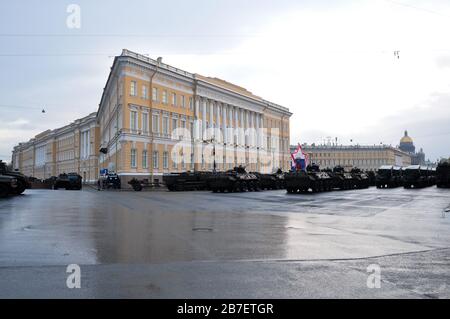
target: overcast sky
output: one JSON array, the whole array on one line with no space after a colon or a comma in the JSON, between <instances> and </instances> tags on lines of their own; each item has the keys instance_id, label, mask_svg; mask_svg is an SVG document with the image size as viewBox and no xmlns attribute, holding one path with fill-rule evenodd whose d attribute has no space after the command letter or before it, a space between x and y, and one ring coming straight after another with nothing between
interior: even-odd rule
<instances>
[{"instance_id":1,"label":"overcast sky","mask_svg":"<svg viewBox=\"0 0 450 319\"><path fill-rule=\"evenodd\" d=\"M291 119L291 144L319 142L327 137L338 138L339 143L377 144L381 142L396 146L406 128L418 148L422 147L430 160L450 154L450 1L413 0L327 1L196 0L186 1L36 1L1 1L0 11L0 159L10 160L12 147L46 129L59 127L96 110L113 60L111 56L119 55L123 47L155 58L162 55L164 62L191 72L221 78L245 87L256 95L289 108L294 114ZM72 2L81 7L81 29L70 29L66 27L67 7ZM399 59L393 52L399 50Z\"/></svg>"}]
</instances>

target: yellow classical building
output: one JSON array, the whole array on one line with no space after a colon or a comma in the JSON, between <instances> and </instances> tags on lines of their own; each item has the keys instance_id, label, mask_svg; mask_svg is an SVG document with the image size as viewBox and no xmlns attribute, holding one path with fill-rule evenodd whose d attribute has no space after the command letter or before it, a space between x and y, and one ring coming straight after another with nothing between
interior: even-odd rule
<instances>
[{"instance_id":1,"label":"yellow classical building","mask_svg":"<svg viewBox=\"0 0 450 319\"><path fill-rule=\"evenodd\" d=\"M99 135L99 128L96 121L96 113L92 113L86 117L79 119L68 125L54 130L47 130L37 135L27 142L15 146L13 150L12 161L13 168L19 170L27 176L32 176L40 179L44 179L64 173L75 172L80 174L85 182L94 182L98 177L98 159Z\"/></svg>"},{"instance_id":2,"label":"yellow classical building","mask_svg":"<svg viewBox=\"0 0 450 319\"><path fill-rule=\"evenodd\" d=\"M368 145L326 145L304 144L301 149L308 155L310 163L315 163L324 168L332 168L336 166L351 167L357 167L366 170L376 170L382 165L388 165L407 166L411 165L411 155L397 148L387 145L376 145L372 146ZM291 152L297 147L295 146L291 146Z\"/></svg>"},{"instance_id":3,"label":"yellow classical building","mask_svg":"<svg viewBox=\"0 0 450 319\"><path fill-rule=\"evenodd\" d=\"M194 170L224 170L243 164L250 171L269 172L279 167L287 170L290 166L289 137L289 122L291 114L287 108L265 100L241 87L220 79L187 72L164 63L160 57L156 60L124 49L121 55L115 57L97 112L59 129L45 131L25 143L21 143L14 148L12 160L14 168L21 170L26 175L44 178L66 172L78 172L85 181L96 181L102 168L120 174L123 184L133 177L146 178L152 181L161 180L164 173Z\"/></svg>"},{"instance_id":4,"label":"yellow classical building","mask_svg":"<svg viewBox=\"0 0 450 319\"><path fill-rule=\"evenodd\" d=\"M207 77L187 72L163 63L160 58L155 60L124 49L122 54L115 59L100 102L97 117L100 128L100 140L102 152L99 158L99 167L118 172L120 176L147 178L160 181L164 173L192 170L212 170L215 166L217 170L229 169L237 165L245 165L250 171L271 171L277 167L288 168L290 159L289 146L289 121L291 114L288 109L265 100L238 86L220 79Z\"/></svg>"}]
</instances>

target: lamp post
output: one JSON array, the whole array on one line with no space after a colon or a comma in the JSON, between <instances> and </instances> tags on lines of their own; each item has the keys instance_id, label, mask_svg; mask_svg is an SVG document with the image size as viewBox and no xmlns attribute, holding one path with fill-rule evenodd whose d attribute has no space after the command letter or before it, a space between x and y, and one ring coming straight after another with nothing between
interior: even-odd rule
<instances>
[{"instance_id":1,"label":"lamp post","mask_svg":"<svg viewBox=\"0 0 450 319\"><path fill-rule=\"evenodd\" d=\"M216 170L216 165L215 154L216 156L215 151L215 139L214 135L211 139L203 140L204 143L212 143L213 145L213 171L215 174Z\"/></svg>"}]
</instances>

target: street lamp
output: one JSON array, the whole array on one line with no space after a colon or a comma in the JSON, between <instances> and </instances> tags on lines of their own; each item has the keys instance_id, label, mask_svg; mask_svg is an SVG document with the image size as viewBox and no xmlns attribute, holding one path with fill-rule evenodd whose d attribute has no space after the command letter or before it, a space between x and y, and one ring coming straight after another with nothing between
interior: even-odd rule
<instances>
[{"instance_id":1,"label":"street lamp","mask_svg":"<svg viewBox=\"0 0 450 319\"><path fill-rule=\"evenodd\" d=\"M213 145L213 171L215 174L216 170L216 165L215 154L216 156L215 151L215 139L214 135L211 139L203 140L204 143L212 143Z\"/></svg>"}]
</instances>

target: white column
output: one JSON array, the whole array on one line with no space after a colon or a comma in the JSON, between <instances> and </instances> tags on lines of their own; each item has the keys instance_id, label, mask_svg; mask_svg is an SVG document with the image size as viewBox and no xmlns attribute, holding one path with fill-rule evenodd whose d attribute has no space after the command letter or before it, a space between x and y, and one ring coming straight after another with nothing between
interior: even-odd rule
<instances>
[{"instance_id":1,"label":"white column","mask_svg":"<svg viewBox=\"0 0 450 319\"><path fill-rule=\"evenodd\" d=\"M194 117L194 140L195 140L199 139L200 135L199 134L200 128L199 109L200 102L198 98L195 100Z\"/></svg>"},{"instance_id":2,"label":"white column","mask_svg":"<svg viewBox=\"0 0 450 319\"><path fill-rule=\"evenodd\" d=\"M205 134L206 128L206 111L207 101L205 98L202 102L202 127L201 138L204 139L206 138Z\"/></svg>"},{"instance_id":3,"label":"white column","mask_svg":"<svg viewBox=\"0 0 450 319\"><path fill-rule=\"evenodd\" d=\"M214 127L213 122L213 114L214 106L213 101L210 101L209 104L209 109L210 113L209 118L210 118L209 123L209 128L213 128ZM209 129L210 133L210 135L214 135L216 134L212 133L211 132L213 132L213 130L210 130ZM209 138L212 138L213 136L209 136Z\"/></svg>"},{"instance_id":4,"label":"white column","mask_svg":"<svg viewBox=\"0 0 450 319\"><path fill-rule=\"evenodd\" d=\"M223 142L226 143L227 141L226 127L227 111L227 104L223 104L222 116L222 120L223 136Z\"/></svg>"}]
</instances>

